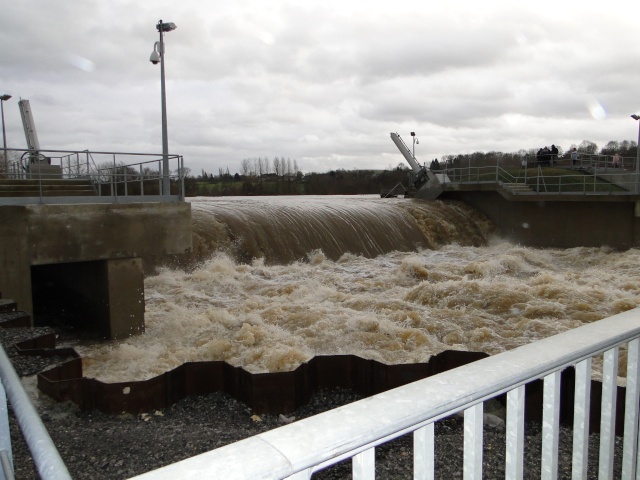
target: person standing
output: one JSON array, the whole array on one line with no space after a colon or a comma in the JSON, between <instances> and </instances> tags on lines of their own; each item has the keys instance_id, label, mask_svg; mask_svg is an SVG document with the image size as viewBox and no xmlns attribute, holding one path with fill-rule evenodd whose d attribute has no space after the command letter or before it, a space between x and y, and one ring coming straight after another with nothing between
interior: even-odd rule
<instances>
[{"instance_id":1,"label":"person standing","mask_svg":"<svg viewBox=\"0 0 640 480\"><path fill-rule=\"evenodd\" d=\"M613 168L619 168L620 166L620 155L617 153L615 153L612 160Z\"/></svg>"},{"instance_id":2,"label":"person standing","mask_svg":"<svg viewBox=\"0 0 640 480\"><path fill-rule=\"evenodd\" d=\"M574 147L571 152L571 164L572 166L575 165L579 157L578 158L578 153L576 147Z\"/></svg>"},{"instance_id":3,"label":"person standing","mask_svg":"<svg viewBox=\"0 0 640 480\"><path fill-rule=\"evenodd\" d=\"M554 162L557 162L558 156L558 148L554 145L556 144L552 144L551 149L551 165L554 165Z\"/></svg>"}]
</instances>

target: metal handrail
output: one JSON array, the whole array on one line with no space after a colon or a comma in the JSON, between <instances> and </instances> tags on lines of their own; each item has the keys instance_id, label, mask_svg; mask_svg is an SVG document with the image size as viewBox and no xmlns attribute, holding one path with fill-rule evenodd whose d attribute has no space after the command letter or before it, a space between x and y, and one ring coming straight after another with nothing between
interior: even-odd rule
<instances>
[{"instance_id":1,"label":"metal handrail","mask_svg":"<svg viewBox=\"0 0 640 480\"><path fill-rule=\"evenodd\" d=\"M34 153L23 149L6 149L27 158L27 166L20 160L9 163L9 171L3 173L4 178L23 180L32 179L38 181L38 194L26 200L19 200L17 196L13 201L0 200L3 203L55 203L54 197L43 198L43 180L55 178L64 180L79 179L90 179L95 192L100 196L107 198L114 202L125 200L133 201L137 197L144 197L148 200L155 199L163 201L185 200L184 183L184 158L179 155L168 155L169 162L175 166L172 173L168 176L178 195L173 195L162 190L163 164L163 155L128 152L78 151L56 150L40 150L37 154L37 160L33 163ZM145 186L151 181L156 182L160 178L157 191L145 192ZM59 166L58 174L44 173L40 169ZM87 203L83 196L66 200L79 203ZM136 192L128 187L133 183L140 185L140 192ZM32 172L32 165L36 166Z\"/></svg>"},{"instance_id":2,"label":"metal handrail","mask_svg":"<svg viewBox=\"0 0 640 480\"><path fill-rule=\"evenodd\" d=\"M636 188L639 180L634 172L617 168L596 168L597 163L593 162L594 167L577 167L582 171L574 173L569 172L565 175L546 175L544 168L538 165L518 168L522 175L515 176L512 172L515 168L510 171L500 166L485 166L452 168L448 166L441 171L446 174L448 179L447 184L467 184L494 183L498 184L521 183L529 185L535 189L528 194L546 195L550 194L627 195L636 195ZM610 188L598 191L597 185L605 185L608 181ZM575 180L578 176L582 179L577 184ZM574 189L576 185L582 185L579 190ZM537 173L531 174L532 171Z\"/></svg>"},{"instance_id":3,"label":"metal handrail","mask_svg":"<svg viewBox=\"0 0 640 480\"><path fill-rule=\"evenodd\" d=\"M586 478L588 452L591 369L591 358L604 352L602 410L601 414L599 478L611 478L613 471L613 449L619 346L628 344L627 382L622 467L622 478L633 480L636 474L638 447L638 405L640 398L640 309L635 309L418 381L365 399L255 436L138 476L135 480L171 480L175 478L276 479L309 480L313 473L349 458L353 460L354 478L371 479L375 478L375 447L411 432L414 436L414 478L434 478L434 421L465 411L464 478L482 478L482 406L485 401L507 392L507 431L506 478L521 478L524 446L524 386L531 381L544 378L542 465L543 478L556 478L558 469L558 451L560 388L560 373L565 367L576 366L574 422L573 478Z\"/></svg>"},{"instance_id":4,"label":"metal handrail","mask_svg":"<svg viewBox=\"0 0 640 480\"><path fill-rule=\"evenodd\" d=\"M25 391L15 370L2 345L0 345L0 379L4 387L27 445L32 455L35 466L42 480L72 480L69 472L39 416ZM10 454L9 450L5 446L4 451ZM8 427L6 433L8 434Z\"/></svg>"}]
</instances>

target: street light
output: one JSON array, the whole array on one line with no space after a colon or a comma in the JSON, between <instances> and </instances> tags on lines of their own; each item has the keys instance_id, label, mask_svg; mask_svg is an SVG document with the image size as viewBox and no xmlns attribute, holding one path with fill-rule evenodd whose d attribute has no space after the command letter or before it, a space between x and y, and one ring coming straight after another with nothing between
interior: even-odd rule
<instances>
[{"instance_id":1,"label":"street light","mask_svg":"<svg viewBox=\"0 0 640 480\"><path fill-rule=\"evenodd\" d=\"M416 135L415 132L411 132L411 134L413 141L413 152L412 152L415 159L415 145L418 144L419 144L419 142L415 135Z\"/></svg>"},{"instance_id":2,"label":"street light","mask_svg":"<svg viewBox=\"0 0 640 480\"><path fill-rule=\"evenodd\" d=\"M166 103L165 79L164 58L164 33L172 31L177 28L175 24L171 22L164 22L160 19L156 27L159 33L160 41L154 44L154 50L150 56L150 60L154 65L160 63L161 69L161 94L162 116L162 132L163 154L163 172L162 195L170 195L169 169L168 148L167 122Z\"/></svg>"},{"instance_id":3,"label":"street light","mask_svg":"<svg viewBox=\"0 0 640 480\"><path fill-rule=\"evenodd\" d=\"M4 159L4 166L5 176L8 176L8 162L7 155L6 138L5 127L4 116L3 103L13 97L8 94L2 94L0 97L0 108L2 120L3 147Z\"/></svg>"},{"instance_id":4,"label":"street light","mask_svg":"<svg viewBox=\"0 0 640 480\"><path fill-rule=\"evenodd\" d=\"M638 143L637 147L636 170L636 194L640 194L640 121L639 124ZM640 120L640 116L635 114L630 117L637 121Z\"/></svg>"}]
</instances>

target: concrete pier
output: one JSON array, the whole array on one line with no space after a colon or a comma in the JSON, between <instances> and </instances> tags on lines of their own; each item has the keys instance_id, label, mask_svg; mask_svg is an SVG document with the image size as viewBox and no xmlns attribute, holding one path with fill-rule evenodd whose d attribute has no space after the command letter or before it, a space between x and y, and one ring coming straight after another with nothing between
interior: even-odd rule
<instances>
[{"instance_id":1,"label":"concrete pier","mask_svg":"<svg viewBox=\"0 0 640 480\"><path fill-rule=\"evenodd\" d=\"M548 248L598 247L606 246L619 250L640 247L640 198L636 195L616 195L554 194L514 193L496 184L449 184L436 198L441 199L459 200L477 209L488 217L499 229L502 235L512 241L527 246Z\"/></svg>"},{"instance_id":2,"label":"concrete pier","mask_svg":"<svg viewBox=\"0 0 640 480\"><path fill-rule=\"evenodd\" d=\"M90 304L91 318L86 319L106 338L122 338L144 330L144 280L143 269L146 259L188 252L191 248L191 205L182 201L166 203L18 205L0 206L0 289L3 297L15 300L21 309L33 314L33 277L49 278L81 297Z\"/></svg>"}]
</instances>

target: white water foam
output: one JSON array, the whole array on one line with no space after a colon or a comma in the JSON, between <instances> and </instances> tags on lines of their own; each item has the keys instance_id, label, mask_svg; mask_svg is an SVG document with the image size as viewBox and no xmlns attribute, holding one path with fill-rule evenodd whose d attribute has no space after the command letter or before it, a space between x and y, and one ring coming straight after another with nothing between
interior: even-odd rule
<instances>
[{"instance_id":1,"label":"white water foam","mask_svg":"<svg viewBox=\"0 0 640 480\"><path fill-rule=\"evenodd\" d=\"M77 347L84 359L85 375L109 382L147 379L190 361L223 360L253 372L288 371L316 355L353 354L387 363L426 362L433 355L448 349L498 353L635 307L640 304L640 250L618 252L603 248L543 249L526 248L496 239L486 246L447 245L439 249L389 253L370 258L346 253L335 262L326 258L320 250L312 252L307 260L285 265L268 265L261 259L245 265L220 252L191 272L166 269L146 280L146 333L124 340ZM625 375L626 355L621 351L620 376Z\"/></svg>"}]
</instances>

